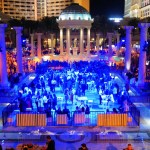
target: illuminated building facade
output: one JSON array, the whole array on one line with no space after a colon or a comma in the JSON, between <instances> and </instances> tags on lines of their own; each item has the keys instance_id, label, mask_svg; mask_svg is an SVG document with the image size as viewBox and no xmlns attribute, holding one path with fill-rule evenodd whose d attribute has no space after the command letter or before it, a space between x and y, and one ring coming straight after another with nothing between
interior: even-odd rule
<instances>
[{"instance_id":1,"label":"illuminated building facade","mask_svg":"<svg viewBox=\"0 0 150 150\"><path fill-rule=\"evenodd\" d=\"M5 13L7 16L8 14L11 18L20 19L23 17L24 17L29 20L35 20L35 0L27 0L25 1L21 0L23 1L17 0L0 0L0 8L4 14Z\"/></svg>"},{"instance_id":2,"label":"illuminated building facade","mask_svg":"<svg viewBox=\"0 0 150 150\"><path fill-rule=\"evenodd\" d=\"M124 13L124 17L135 17L143 19L143 18L150 17L150 0L125 0L125 6Z\"/></svg>"},{"instance_id":3,"label":"illuminated building facade","mask_svg":"<svg viewBox=\"0 0 150 150\"><path fill-rule=\"evenodd\" d=\"M36 15L37 20L38 20L44 17L45 16L50 16L48 17L55 16L59 16L63 9L64 9L68 6L74 1L72 0L37 0L37 17Z\"/></svg>"},{"instance_id":4,"label":"illuminated building facade","mask_svg":"<svg viewBox=\"0 0 150 150\"><path fill-rule=\"evenodd\" d=\"M38 20L44 17L45 16L51 17L54 16L59 16L63 9L64 9L72 3L78 3L89 11L89 0L52 0L25 0L27 1L19 0L0 0L0 8L2 11L4 13L10 16L11 18L20 19L24 17L28 20Z\"/></svg>"},{"instance_id":5,"label":"illuminated building facade","mask_svg":"<svg viewBox=\"0 0 150 150\"><path fill-rule=\"evenodd\" d=\"M143 18L150 17L150 0L141 0L141 4L140 2L141 6L141 18Z\"/></svg>"},{"instance_id":6,"label":"illuminated building facade","mask_svg":"<svg viewBox=\"0 0 150 150\"><path fill-rule=\"evenodd\" d=\"M124 11L124 17L130 17L130 12L131 4L131 0L125 0Z\"/></svg>"},{"instance_id":7,"label":"illuminated building facade","mask_svg":"<svg viewBox=\"0 0 150 150\"><path fill-rule=\"evenodd\" d=\"M131 4L130 15L132 17L134 17L139 18L140 16L140 0L132 0Z\"/></svg>"}]
</instances>

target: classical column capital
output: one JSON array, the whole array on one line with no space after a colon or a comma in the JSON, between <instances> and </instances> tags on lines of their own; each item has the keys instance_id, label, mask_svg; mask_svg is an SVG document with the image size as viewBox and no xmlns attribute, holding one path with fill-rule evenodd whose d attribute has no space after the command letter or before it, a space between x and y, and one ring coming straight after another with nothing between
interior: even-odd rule
<instances>
[{"instance_id":1,"label":"classical column capital","mask_svg":"<svg viewBox=\"0 0 150 150\"><path fill-rule=\"evenodd\" d=\"M7 26L7 24L0 24L0 28L6 28Z\"/></svg>"},{"instance_id":2,"label":"classical column capital","mask_svg":"<svg viewBox=\"0 0 150 150\"><path fill-rule=\"evenodd\" d=\"M92 28L88 26L88 27L85 28L89 30ZM84 30L84 27L83 28Z\"/></svg>"},{"instance_id":3,"label":"classical column capital","mask_svg":"<svg viewBox=\"0 0 150 150\"><path fill-rule=\"evenodd\" d=\"M62 30L65 28L61 26L60 27L59 25L59 29Z\"/></svg>"},{"instance_id":4,"label":"classical column capital","mask_svg":"<svg viewBox=\"0 0 150 150\"><path fill-rule=\"evenodd\" d=\"M150 23L139 23L138 26L140 28L146 28L150 27Z\"/></svg>"},{"instance_id":5,"label":"classical column capital","mask_svg":"<svg viewBox=\"0 0 150 150\"><path fill-rule=\"evenodd\" d=\"M1 34L5 34L5 29L7 26L7 24L0 24L0 32Z\"/></svg>"},{"instance_id":6,"label":"classical column capital","mask_svg":"<svg viewBox=\"0 0 150 150\"><path fill-rule=\"evenodd\" d=\"M52 36L54 36L54 33L49 34Z\"/></svg>"},{"instance_id":7,"label":"classical column capital","mask_svg":"<svg viewBox=\"0 0 150 150\"><path fill-rule=\"evenodd\" d=\"M115 36L120 36L122 34L118 33L115 33Z\"/></svg>"},{"instance_id":8,"label":"classical column capital","mask_svg":"<svg viewBox=\"0 0 150 150\"><path fill-rule=\"evenodd\" d=\"M99 37L102 35L99 33L97 33L96 36Z\"/></svg>"},{"instance_id":9,"label":"classical column capital","mask_svg":"<svg viewBox=\"0 0 150 150\"><path fill-rule=\"evenodd\" d=\"M81 30L82 30L85 28L83 27L78 28Z\"/></svg>"},{"instance_id":10,"label":"classical column capital","mask_svg":"<svg viewBox=\"0 0 150 150\"><path fill-rule=\"evenodd\" d=\"M42 36L42 33L36 33L37 36Z\"/></svg>"},{"instance_id":11,"label":"classical column capital","mask_svg":"<svg viewBox=\"0 0 150 150\"><path fill-rule=\"evenodd\" d=\"M33 33L29 35L32 37L35 35Z\"/></svg>"},{"instance_id":12,"label":"classical column capital","mask_svg":"<svg viewBox=\"0 0 150 150\"><path fill-rule=\"evenodd\" d=\"M68 27L65 29L70 31L70 29L72 28Z\"/></svg>"},{"instance_id":13,"label":"classical column capital","mask_svg":"<svg viewBox=\"0 0 150 150\"><path fill-rule=\"evenodd\" d=\"M108 32L107 35L109 37L113 36L114 34L115 33Z\"/></svg>"},{"instance_id":14,"label":"classical column capital","mask_svg":"<svg viewBox=\"0 0 150 150\"><path fill-rule=\"evenodd\" d=\"M135 29L134 28L134 26L124 26L124 29L129 30Z\"/></svg>"},{"instance_id":15,"label":"classical column capital","mask_svg":"<svg viewBox=\"0 0 150 150\"><path fill-rule=\"evenodd\" d=\"M18 27L20 26L16 27L12 27L18 32L21 32L23 28L24 27Z\"/></svg>"}]
</instances>

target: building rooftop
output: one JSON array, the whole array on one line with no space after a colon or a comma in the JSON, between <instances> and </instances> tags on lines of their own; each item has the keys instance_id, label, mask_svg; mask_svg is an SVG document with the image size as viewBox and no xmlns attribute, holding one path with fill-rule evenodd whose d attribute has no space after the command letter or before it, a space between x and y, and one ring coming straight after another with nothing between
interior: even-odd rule
<instances>
[{"instance_id":1,"label":"building rooftop","mask_svg":"<svg viewBox=\"0 0 150 150\"><path fill-rule=\"evenodd\" d=\"M91 19L91 15L89 13L85 8L81 6L77 3L72 3L72 4L65 8L61 13L59 17L60 20L89 20Z\"/></svg>"}]
</instances>

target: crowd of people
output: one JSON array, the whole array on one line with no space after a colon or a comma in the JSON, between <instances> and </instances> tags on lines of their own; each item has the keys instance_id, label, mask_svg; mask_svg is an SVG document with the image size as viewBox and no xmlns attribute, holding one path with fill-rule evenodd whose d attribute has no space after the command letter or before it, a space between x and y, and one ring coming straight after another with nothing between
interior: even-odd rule
<instances>
[{"instance_id":1,"label":"crowd of people","mask_svg":"<svg viewBox=\"0 0 150 150\"><path fill-rule=\"evenodd\" d=\"M56 147L55 140L52 139L51 136L47 135L49 136L46 136L46 140L47 140L45 145L41 147L41 150L56 150ZM22 146L22 150L26 150L31 149L33 148L33 144L23 144ZM82 143L80 147L79 146L78 150L88 150L89 149L85 143ZM133 146L131 146L133 145L129 143L126 148L122 149L125 150L134 150ZM117 150L111 143L107 149L116 149ZM6 148L6 150L15 150L13 147L11 148ZM0 150L3 150L1 143L0 145Z\"/></svg>"},{"instance_id":2,"label":"crowd of people","mask_svg":"<svg viewBox=\"0 0 150 150\"><path fill-rule=\"evenodd\" d=\"M108 104L116 102L116 103L120 104L120 111L126 111L124 103L128 96L128 90L125 86L121 87L115 81L115 75L110 74L110 69L107 65L97 61L90 62L86 61L73 62L73 63L54 61L47 61L42 63L37 64L36 68L36 72L37 76L29 85L25 84L22 85L21 89L19 89L18 95L19 107L21 112L25 112L28 110L35 112L45 112L50 115L52 109L58 113L64 113L68 112L67 107L68 103L71 103L73 105L77 105L78 97L85 96L86 90L93 91L99 95L99 105L103 105L104 101ZM65 100L65 105L63 111L57 104L58 98L56 92L56 87L60 87L63 97L64 102ZM84 111L89 112L89 107L84 105L83 107L81 102L81 104L75 108L78 108L81 112ZM58 65L60 69L55 70L51 68L54 68Z\"/></svg>"},{"instance_id":3,"label":"crowd of people","mask_svg":"<svg viewBox=\"0 0 150 150\"><path fill-rule=\"evenodd\" d=\"M6 55L7 61L7 66L8 80L10 84L10 88L12 88L21 81L20 78L23 75L19 73L17 73L17 56L15 51L7 51ZM24 57L22 62L23 68L23 72L34 72L36 68L37 62L32 59L27 59Z\"/></svg>"},{"instance_id":4,"label":"crowd of people","mask_svg":"<svg viewBox=\"0 0 150 150\"><path fill-rule=\"evenodd\" d=\"M40 148L42 149L40 150L56 150L56 145L55 140L52 139L51 136L47 135L49 136L46 136L46 144ZM26 150L31 149L35 146L32 144L23 144L22 146L22 150ZM80 147L79 146L78 150L89 150L88 145L87 147L86 143L82 143ZM133 146L131 146L133 145L129 143L126 148L122 149L125 150L134 150ZM111 144L108 144L110 145L106 148L109 150L110 149L115 149L113 150L117 149L116 150L118 149L116 148ZM8 148L5 150L16 150L13 148ZM3 149L1 144L0 146L0 150L2 150Z\"/></svg>"},{"instance_id":5,"label":"crowd of people","mask_svg":"<svg viewBox=\"0 0 150 150\"><path fill-rule=\"evenodd\" d=\"M67 107L69 103L76 106L74 112L83 112L86 114L90 114L90 108L88 105L81 102L79 106L77 102L79 97L85 96L87 90L93 92L97 93L99 96L99 101L98 105L103 105L105 101L107 106L111 103L116 103L121 106L118 108L114 108L110 112L109 107L106 109L106 113L111 113L128 112L129 110L128 100L129 96L128 92L129 88L125 84L120 86L116 81L117 76L111 73L110 67L103 63L98 61L93 61L89 62L87 61L83 61L68 63L70 62L50 61L45 62L39 63L36 64L36 76L33 80L29 85L25 83L19 88L18 95L18 105L20 109L20 112L25 112L29 111L36 112L46 112L47 116L51 116L51 111L54 110L58 114L67 114L68 118L70 118L70 111ZM63 100L65 103L63 110L58 104L58 98L56 90L58 86L61 90ZM47 141L46 145L47 145L46 149L55 150L55 141L51 139L51 137L47 135ZM84 142L78 150L88 150L88 148ZM133 150L132 145L128 145L127 150Z\"/></svg>"}]
</instances>

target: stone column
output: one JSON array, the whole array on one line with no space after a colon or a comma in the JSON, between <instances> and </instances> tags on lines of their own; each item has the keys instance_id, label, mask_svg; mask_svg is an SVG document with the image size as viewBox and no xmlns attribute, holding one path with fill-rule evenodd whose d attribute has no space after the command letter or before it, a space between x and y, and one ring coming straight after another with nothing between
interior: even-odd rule
<instances>
[{"instance_id":1,"label":"stone column","mask_svg":"<svg viewBox=\"0 0 150 150\"><path fill-rule=\"evenodd\" d=\"M51 38L51 44L52 54L54 54L54 34L50 34Z\"/></svg>"},{"instance_id":2,"label":"stone column","mask_svg":"<svg viewBox=\"0 0 150 150\"><path fill-rule=\"evenodd\" d=\"M34 56L35 55L34 46L34 34L30 34L31 38L31 56Z\"/></svg>"},{"instance_id":3,"label":"stone column","mask_svg":"<svg viewBox=\"0 0 150 150\"><path fill-rule=\"evenodd\" d=\"M19 73L23 73L22 57L22 38L21 40L22 31L23 27L14 27L14 28L16 32L16 42L17 56L17 72Z\"/></svg>"},{"instance_id":4,"label":"stone column","mask_svg":"<svg viewBox=\"0 0 150 150\"><path fill-rule=\"evenodd\" d=\"M126 72L130 71L131 63L131 32L134 27L132 26L125 26L126 34L125 42L125 46L126 50L125 51L125 72Z\"/></svg>"},{"instance_id":5,"label":"stone column","mask_svg":"<svg viewBox=\"0 0 150 150\"><path fill-rule=\"evenodd\" d=\"M66 42L67 46L66 44L67 50L66 54L69 56L70 54L70 30L71 29L67 28L67 35L66 40L67 44Z\"/></svg>"},{"instance_id":6,"label":"stone column","mask_svg":"<svg viewBox=\"0 0 150 150\"><path fill-rule=\"evenodd\" d=\"M77 38L75 36L73 43L73 56L77 56Z\"/></svg>"},{"instance_id":7,"label":"stone column","mask_svg":"<svg viewBox=\"0 0 150 150\"><path fill-rule=\"evenodd\" d=\"M96 34L96 46L97 50L99 50L99 46L100 34Z\"/></svg>"},{"instance_id":8,"label":"stone column","mask_svg":"<svg viewBox=\"0 0 150 150\"><path fill-rule=\"evenodd\" d=\"M90 52L90 28L87 28L87 53L89 56Z\"/></svg>"},{"instance_id":9,"label":"stone column","mask_svg":"<svg viewBox=\"0 0 150 150\"><path fill-rule=\"evenodd\" d=\"M120 47L119 48L120 38L120 34L118 33L116 33L117 45L117 51L118 51Z\"/></svg>"},{"instance_id":10,"label":"stone column","mask_svg":"<svg viewBox=\"0 0 150 150\"><path fill-rule=\"evenodd\" d=\"M80 28L80 55L84 54L83 53L84 47L83 38L84 40L84 32L83 28Z\"/></svg>"},{"instance_id":11,"label":"stone column","mask_svg":"<svg viewBox=\"0 0 150 150\"><path fill-rule=\"evenodd\" d=\"M146 69L146 51L143 51L144 46L145 42L146 40L147 42L147 32L148 28L150 25L150 23L141 23L139 24L140 32L140 49L139 64L138 79L138 85L140 86L144 86L145 79Z\"/></svg>"},{"instance_id":12,"label":"stone column","mask_svg":"<svg viewBox=\"0 0 150 150\"><path fill-rule=\"evenodd\" d=\"M111 58L113 53L112 50L112 39L113 33L107 33L108 39L109 50L108 51L108 57Z\"/></svg>"},{"instance_id":13,"label":"stone column","mask_svg":"<svg viewBox=\"0 0 150 150\"><path fill-rule=\"evenodd\" d=\"M64 54L63 53L63 28L60 28L60 55Z\"/></svg>"},{"instance_id":14,"label":"stone column","mask_svg":"<svg viewBox=\"0 0 150 150\"><path fill-rule=\"evenodd\" d=\"M8 86L8 79L7 68L6 57L6 53L5 38L5 29L7 26L7 24L0 24L0 79L1 87L3 88L7 88Z\"/></svg>"},{"instance_id":15,"label":"stone column","mask_svg":"<svg viewBox=\"0 0 150 150\"><path fill-rule=\"evenodd\" d=\"M42 33L37 33L37 55L40 60L41 60L42 55L41 52L41 39Z\"/></svg>"}]
</instances>

